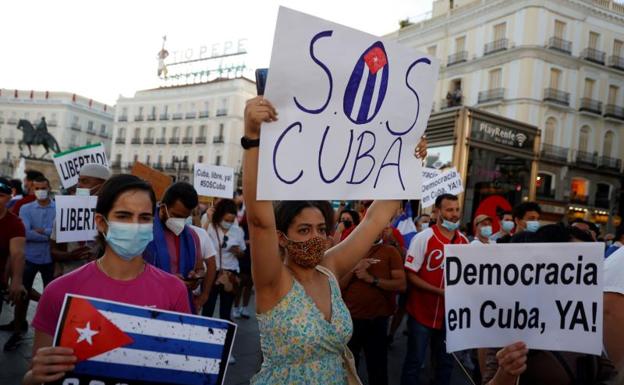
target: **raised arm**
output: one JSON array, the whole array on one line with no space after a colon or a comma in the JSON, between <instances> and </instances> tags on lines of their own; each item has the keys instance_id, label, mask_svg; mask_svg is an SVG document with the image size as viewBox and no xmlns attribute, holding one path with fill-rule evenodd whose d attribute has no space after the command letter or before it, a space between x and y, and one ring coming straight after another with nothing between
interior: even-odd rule
<instances>
[{"instance_id":1,"label":"raised arm","mask_svg":"<svg viewBox=\"0 0 624 385\"><path fill-rule=\"evenodd\" d=\"M252 265L252 275L258 294L257 302L262 302L266 298L277 292L282 281L285 268L279 253L278 241L272 201L257 201L257 192L258 159L259 151L257 146L245 151L243 159L243 194L245 203L248 226ZM248 101L245 110L245 136L249 139L259 139L261 122L269 122L277 120L277 114L273 106L261 97L256 97ZM272 308L269 304L266 308Z\"/></svg>"}]
</instances>

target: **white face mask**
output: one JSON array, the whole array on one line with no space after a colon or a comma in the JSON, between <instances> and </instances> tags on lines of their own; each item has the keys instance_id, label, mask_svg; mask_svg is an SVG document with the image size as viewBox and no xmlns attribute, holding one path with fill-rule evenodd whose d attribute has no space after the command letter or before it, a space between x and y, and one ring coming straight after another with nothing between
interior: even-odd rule
<instances>
[{"instance_id":1,"label":"white face mask","mask_svg":"<svg viewBox=\"0 0 624 385\"><path fill-rule=\"evenodd\" d=\"M165 226L177 236L178 236L183 232L186 222L186 218L172 218L169 214L167 208L165 204L165 210L168 218L165 223Z\"/></svg>"},{"instance_id":2,"label":"white face mask","mask_svg":"<svg viewBox=\"0 0 624 385\"><path fill-rule=\"evenodd\" d=\"M86 188L76 188L75 196L90 196L90 189Z\"/></svg>"},{"instance_id":3,"label":"white face mask","mask_svg":"<svg viewBox=\"0 0 624 385\"><path fill-rule=\"evenodd\" d=\"M48 190L37 190L34 192L37 200L46 200L48 197Z\"/></svg>"}]
</instances>

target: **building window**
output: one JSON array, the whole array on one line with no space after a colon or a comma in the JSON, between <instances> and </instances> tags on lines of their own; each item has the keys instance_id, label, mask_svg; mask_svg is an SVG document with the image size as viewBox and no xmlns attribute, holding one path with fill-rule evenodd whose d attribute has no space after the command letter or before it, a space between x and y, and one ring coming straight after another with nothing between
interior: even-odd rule
<instances>
[{"instance_id":1,"label":"building window","mask_svg":"<svg viewBox=\"0 0 624 385\"><path fill-rule=\"evenodd\" d=\"M193 134L192 132L193 130L192 126L187 126L186 128L186 132L185 137L187 138L191 138Z\"/></svg>"},{"instance_id":2,"label":"building window","mask_svg":"<svg viewBox=\"0 0 624 385\"><path fill-rule=\"evenodd\" d=\"M140 138L140 134L141 130L138 126L136 129L135 127L134 134L134 138L138 139Z\"/></svg>"},{"instance_id":3,"label":"building window","mask_svg":"<svg viewBox=\"0 0 624 385\"><path fill-rule=\"evenodd\" d=\"M601 208L608 209L610 206L611 185L604 183L597 183L596 187L595 202L595 206Z\"/></svg>"},{"instance_id":4,"label":"building window","mask_svg":"<svg viewBox=\"0 0 624 385\"><path fill-rule=\"evenodd\" d=\"M135 164L138 160L138 154L135 153L133 157L133 162L135 162Z\"/></svg>"},{"instance_id":5,"label":"building window","mask_svg":"<svg viewBox=\"0 0 624 385\"><path fill-rule=\"evenodd\" d=\"M591 129L589 126L583 126L580 130L579 136L578 149L581 152L585 152L585 153L589 152L589 144Z\"/></svg>"},{"instance_id":6,"label":"building window","mask_svg":"<svg viewBox=\"0 0 624 385\"><path fill-rule=\"evenodd\" d=\"M550 88L557 90L559 90L560 86L561 76L561 70L553 68L551 68L550 73Z\"/></svg>"},{"instance_id":7,"label":"building window","mask_svg":"<svg viewBox=\"0 0 624 385\"><path fill-rule=\"evenodd\" d=\"M149 127L147 133L147 138L153 138L154 134L154 129L153 127Z\"/></svg>"},{"instance_id":8,"label":"building window","mask_svg":"<svg viewBox=\"0 0 624 385\"><path fill-rule=\"evenodd\" d=\"M150 156L151 155L147 154L145 160L146 164L149 165L150 165Z\"/></svg>"},{"instance_id":9,"label":"building window","mask_svg":"<svg viewBox=\"0 0 624 385\"><path fill-rule=\"evenodd\" d=\"M502 88L502 70L501 68L489 71L489 88L490 90Z\"/></svg>"},{"instance_id":10,"label":"building window","mask_svg":"<svg viewBox=\"0 0 624 385\"><path fill-rule=\"evenodd\" d=\"M608 98L608 104L613 105L617 105L617 101L619 92L619 87L614 85L610 85L609 87Z\"/></svg>"},{"instance_id":11,"label":"building window","mask_svg":"<svg viewBox=\"0 0 624 385\"><path fill-rule=\"evenodd\" d=\"M593 97L595 81L593 79L587 78L585 80L584 97L588 99L592 99Z\"/></svg>"},{"instance_id":12,"label":"building window","mask_svg":"<svg viewBox=\"0 0 624 385\"><path fill-rule=\"evenodd\" d=\"M614 135L613 131L607 131L604 138L603 149L602 154L603 152L603 156L607 157L611 157L612 156L612 152L614 139Z\"/></svg>"},{"instance_id":13,"label":"building window","mask_svg":"<svg viewBox=\"0 0 624 385\"><path fill-rule=\"evenodd\" d=\"M565 35L566 23L558 20L555 20L554 31L554 36L559 39L564 39Z\"/></svg>"},{"instance_id":14,"label":"building window","mask_svg":"<svg viewBox=\"0 0 624 385\"><path fill-rule=\"evenodd\" d=\"M166 137L166 127L162 127L161 130L161 137L164 138Z\"/></svg>"},{"instance_id":15,"label":"building window","mask_svg":"<svg viewBox=\"0 0 624 385\"><path fill-rule=\"evenodd\" d=\"M87 128L87 130L91 132L94 131L94 122L92 121L88 121Z\"/></svg>"},{"instance_id":16,"label":"building window","mask_svg":"<svg viewBox=\"0 0 624 385\"><path fill-rule=\"evenodd\" d=\"M599 42L600 34L592 31L592 32L589 33L589 42L588 47L592 49L598 49L599 45Z\"/></svg>"},{"instance_id":17,"label":"building window","mask_svg":"<svg viewBox=\"0 0 624 385\"><path fill-rule=\"evenodd\" d=\"M105 124L101 124L100 129L100 133L104 135L105 133L106 135L106 126Z\"/></svg>"},{"instance_id":18,"label":"building window","mask_svg":"<svg viewBox=\"0 0 624 385\"><path fill-rule=\"evenodd\" d=\"M497 24L493 28L493 33L494 37L493 41L498 41L504 39L506 36L506 24L505 22Z\"/></svg>"},{"instance_id":19,"label":"building window","mask_svg":"<svg viewBox=\"0 0 624 385\"><path fill-rule=\"evenodd\" d=\"M122 159L122 154L118 153L119 154L116 154L115 162L118 164L120 164Z\"/></svg>"},{"instance_id":20,"label":"building window","mask_svg":"<svg viewBox=\"0 0 624 385\"><path fill-rule=\"evenodd\" d=\"M141 116L143 115L144 108L141 105L138 109L138 115Z\"/></svg>"},{"instance_id":21,"label":"building window","mask_svg":"<svg viewBox=\"0 0 624 385\"><path fill-rule=\"evenodd\" d=\"M215 161L215 165L221 165L221 155L217 155Z\"/></svg>"},{"instance_id":22,"label":"building window","mask_svg":"<svg viewBox=\"0 0 624 385\"><path fill-rule=\"evenodd\" d=\"M125 138L126 134L125 133L125 129L124 127L120 127L118 130L118 138Z\"/></svg>"},{"instance_id":23,"label":"building window","mask_svg":"<svg viewBox=\"0 0 624 385\"><path fill-rule=\"evenodd\" d=\"M432 45L427 48L427 52L429 56L435 57L436 55L437 47L436 45Z\"/></svg>"},{"instance_id":24,"label":"building window","mask_svg":"<svg viewBox=\"0 0 624 385\"><path fill-rule=\"evenodd\" d=\"M459 53L465 51L465 40L466 40L465 36L463 36L455 39L455 53Z\"/></svg>"},{"instance_id":25,"label":"building window","mask_svg":"<svg viewBox=\"0 0 624 385\"><path fill-rule=\"evenodd\" d=\"M224 133L224 125L225 124L221 123L219 125L219 135L217 135L221 138L223 137Z\"/></svg>"},{"instance_id":26,"label":"building window","mask_svg":"<svg viewBox=\"0 0 624 385\"><path fill-rule=\"evenodd\" d=\"M554 176L550 173L540 172L537 178L536 185L537 189L536 192L539 197L545 198L549 198L554 199L555 197L555 183L554 185L555 180Z\"/></svg>"},{"instance_id":27,"label":"building window","mask_svg":"<svg viewBox=\"0 0 624 385\"><path fill-rule=\"evenodd\" d=\"M198 159L197 162L199 163L203 163L204 159L204 156L202 155L198 155Z\"/></svg>"},{"instance_id":28,"label":"building window","mask_svg":"<svg viewBox=\"0 0 624 385\"><path fill-rule=\"evenodd\" d=\"M547 119L544 129L544 136L543 143L546 144L550 145L554 145L555 141L555 134L556 130L557 122L555 118L551 117Z\"/></svg>"},{"instance_id":29,"label":"building window","mask_svg":"<svg viewBox=\"0 0 624 385\"><path fill-rule=\"evenodd\" d=\"M571 185L571 193L570 200L574 203L578 203L587 204L588 199L589 183L586 179L582 178L572 178Z\"/></svg>"},{"instance_id":30,"label":"building window","mask_svg":"<svg viewBox=\"0 0 624 385\"><path fill-rule=\"evenodd\" d=\"M613 56L617 57L621 57L622 51L622 47L624 44L622 41L615 39L613 45Z\"/></svg>"},{"instance_id":31,"label":"building window","mask_svg":"<svg viewBox=\"0 0 624 385\"><path fill-rule=\"evenodd\" d=\"M202 137L206 137L206 127L207 126L203 125L201 127L200 125L199 136Z\"/></svg>"},{"instance_id":32,"label":"building window","mask_svg":"<svg viewBox=\"0 0 624 385\"><path fill-rule=\"evenodd\" d=\"M178 138L179 136L179 127L175 127L174 126L173 131L172 137L174 138Z\"/></svg>"}]
</instances>

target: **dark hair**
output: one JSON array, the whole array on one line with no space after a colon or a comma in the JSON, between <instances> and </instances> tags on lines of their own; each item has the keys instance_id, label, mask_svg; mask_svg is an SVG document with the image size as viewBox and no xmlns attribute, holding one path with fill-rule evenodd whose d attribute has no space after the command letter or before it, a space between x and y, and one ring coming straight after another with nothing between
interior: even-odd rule
<instances>
[{"instance_id":1,"label":"dark hair","mask_svg":"<svg viewBox=\"0 0 624 385\"><path fill-rule=\"evenodd\" d=\"M353 220L353 224L356 226L359 225L360 221L360 217L358 213L356 211L348 209L344 209L346 210L342 210L339 217L341 217L343 213L344 214L349 214Z\"/></svg>"},{"instance_id":2,"label":"dark hair","mask_svg":"<svg viewBox=\"0 0 624 385\"><path fill-rule=\"evenodd\" d=\"M187 209L191 210L198 205L198 196L196 191L192 185L186 182L176 182L169 186L164 193L162 198L161 203L169 207L175 204L176 201L180 201Z\"/></svg>"},{"instance_id":3,"label":"dark hair","mask_svg":"<svg viewBox=\"0 0 624 385\"><path fill-rule=\"evenodd\" d=\"M235 202L231 199L220 199L215 206L215 210L212 217L212 222L215 227L222 221L223 217L227 214L231 214L236 215L238 210Z\"/></svg>"},{"instance_id":4,"label":"dark hair","mask_svg":"<svg viewBox=\"0 0 624 385\"><path fill-rule=\"evenodd\" d=\"M441 208L442 202L445 200L458 201L458 200L457 196L450 194L445 193L445 194L440 195L436 198L435 203L435 207L437 208Z\"/></svg>"},{"instance_id":5,"label":"dark hair","mask_svg":"<svg viewBox=\"0 0 624 385\"><path fill-rule=\"evenodd\" d=\"M540 214L541 214L541 207L535 202L530 202L525 202L521 203L515 207L514 208L512 214L514 219L518 218L519 219L523 219L526 213L530 211L535 211Z\"/></svg>"},{"instance_id":6,"label":"dark hair","mask_svg":"<svg viewBox=\"0 0 624 385\"><path fill-rule=\"evenodd\" d=\"M11 190L12 187L9 180L7 178L1 177L0 178L0 185L4 185L0 188L3 190L8 189L7 190L6 194L11 195L12 191ZM3 192L5 191L1 191Z\"/></svg>"},{"instance_id":7,"label":"dark hair","mask_svg":"<svg viewBox=\"0 0 624 385\"><path fill-rule=\"evenodd\" d=\"M502 210L497 212L497 217L501 220L503 219L505 215L513 215L512 211L508 210Z\"/></svg>"},{"instance_id":8,"label":"dark hair","mask_svg":"<svg viewBox=\"0 0 624 385\"><path fill-rule=\"evenodd\" d=\"M32 181L38 178L38 177L42 177L45 175L41 172L36 170L27 170L25 171L26 177L26 179Z\"/></svg>"},{"instance_id":9,"label":"dark hair","mask_svg":"<svg viewBox=\"0 0 624 385\"><path fill-rule=\"evenodd\" d=\"M48 186L50 186L50 182L49 181L45 176L41 175L39 176L37 176L34 180L33 178L33 182L40 183L47 183Z\"/></svg>"},{"instance_id":10,"label":"dark hair","mask_svg":"<svg viewBox=\"0 0 624 385\"><path fill-rule=\"evenodd\" d=\"M562 243L570 241L570 230L560 223L558 224L552 224L543 226L538 229L535 233L538 239L537 238L536 242L549 243Z\"/></svg>"},{"instance_id":11,"label":"dark hair","mask_svg":"<svg viewBox=\"0 0 624 385\"><path fill-rule=\"evenodd\" d=\"M536 233L525 231L515 234L510 238L509 243L531 243L538 242L538 237Z\"/></svg>"},{"instance_id":12,"label":"dark hair","mask_svg":"<svg viewBox=\"0 0 624 385\"><path fill-rule=\"evenodd\" d=\"M570 239L574 238L583 242L593 242L595 241L592 235L589 231L583 230L577 227L571 226L570 225L567 229L570 235Z\"/></svg>"},{"instance_id":13,"label":"dark hair","mask_svg":"<svg viewBox=\"0 0 624 385\"><path fill-rule=\"evenodd\" d=\"M295 217L301 213L306 208L317 208L323 215L324 211L319 202L321 201L281 201L275 206L274 213L275 211L276 226L277 230L285 234L286 234L289 227L292 223ZM324 214L327 227L330 227L330 223L327 223L327 218Z\"/></svg>"},{"instance_id":14,"label":"dark hair","mask_svg":"<svg viewBox=\"0 0 624 385\"><path fill-rule=\"evenodd\" d=\"M146 191L149 195L152 203L152 207L155 207L156 199L154 192L150 184L134 175L124 174L120 174L110 178L103 184L99 193L95 212L107 217L114 204L120 195L126 191L135 190Z\"/></svg>"},{"instance_id":15,"label":"dark hair","mask_svg":"<svg viewBox=\"0 0 624 385\"><path fill-rule=\"evenodd\" d=\"M16 195L23 195L23 192L22 181L18 179L12 179L9 181L9 185L16 190Z\"/></svg>"},{"instance_id":16,"label":"dark hair","mask_svg":"<svg viewBox=\"0 0 624 385\"><path fill-rule=\"evenodd\" d=\"M613 238L617 241L618 241L624 237L624 224L622 224L616 229L615 238Z\"/></svg>"}]
</instances>

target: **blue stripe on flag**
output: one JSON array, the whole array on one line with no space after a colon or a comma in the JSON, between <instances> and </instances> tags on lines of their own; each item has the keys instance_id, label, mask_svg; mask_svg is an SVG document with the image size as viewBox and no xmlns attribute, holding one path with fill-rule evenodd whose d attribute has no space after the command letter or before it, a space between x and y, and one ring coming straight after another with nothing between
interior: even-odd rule
<instances>
[{"instance_id":1,"label":"blue stripe on flag","mask_svg":"<svg viewBox=\"0 0 624 385\"><path fill-rule=\"evenodd\" d=\"M88 299L89 301L96 309L104 311L109 311L126 315L159 320L191 325L203 326L218 329L223 329L227 330L231 325L225 322L203 318L182 315L163 312L158 309L143 308L137 307L132 307L113 303L97 301L98 300Z\"/></svg>"},{"instance_id":2,"label":"blue stripe on flag","mask_svg":"<svg viewBox=\"0 0 624 385\"><path fill-rule=\"evenodd\" d=\"M124 346L124 348L173 354L177 354L202 357L216 359L221 359L224 349L223 345L203 343L158 337L130 333L126 333L135 341L132 344Z\"/></svg>"},{"instance_id":3,"label":"blue stripe on flag","mask_svg":"<svg viewBox=\"0 0 624 385\"><path fill-rule=\"evenodd\" d=\"M138 366L107 363L103 363L92 361L82 361L76 365L74 372L81 374L105 377L110 377L149 382L164 383L173 383L193 385L217 384L218 374L206 374L165 369L161 369Z\"/></svg>"},{"instance_id":4,"label":"blue stripe on flag","mask_svg":"<svg viewBox=\"0 0 624 385\"><path fill-rule=\"evenodd\" d=\"M353 110L355 100L361 79L363 75L365 62L361 59L356 65L349 81L345 94L343 107L346 115L351 117Z\"/></svg>"},{"instance_id":5,"label":"blue stripe on flag","mask_svg":"<svg viewBox=\"0 0 624 385\"><path fill-rule=\"evenodd\" d=\"M377 74L373 74L369 72L369 76L368 76L366 85L363 93L362 100L360 108L357 119L358 122L367 122L369 114L370 106L375 88L375 83Z\"/></svg>"}]
</instances>

